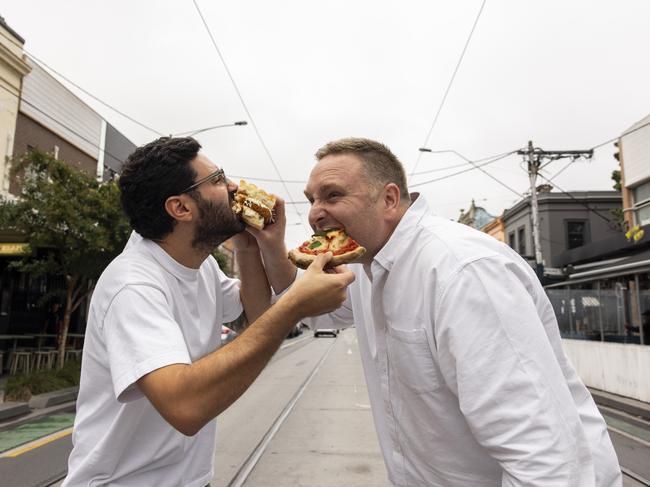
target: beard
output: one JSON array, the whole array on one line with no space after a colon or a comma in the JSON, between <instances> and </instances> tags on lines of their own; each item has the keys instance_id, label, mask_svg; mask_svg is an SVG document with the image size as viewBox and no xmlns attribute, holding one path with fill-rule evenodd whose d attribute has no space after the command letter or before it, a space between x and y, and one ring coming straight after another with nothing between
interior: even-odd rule
<instances>
[{"instance_id":1,"label":"beard","mask_svg":"<svg viewBox=\"0 0 650 487\"><path fill-rule=\"evenodd\" d=\"M229 195L229 201L228 205L218 204L203 198L198 192L195 198L199 212L199 221L195 230L194 237L192 241L192 247L198 250L205 251L210 253L219 245L233 236L245 230L245 224L232 210L230 205L232 195Z\"/></svg>"}]
</instances>

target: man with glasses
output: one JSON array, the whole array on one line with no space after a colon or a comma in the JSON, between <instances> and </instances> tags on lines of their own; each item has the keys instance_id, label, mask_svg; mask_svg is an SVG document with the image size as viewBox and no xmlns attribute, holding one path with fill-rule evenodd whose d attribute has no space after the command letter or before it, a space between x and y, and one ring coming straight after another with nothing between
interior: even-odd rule
<instances>
[{"instance_id":1,"label":"man with glasses","mask_svg":"<svg viewBox=\"0 0 650 487\"><path fill-rule=\"evenodd\" d=\"M343 268L332 274L322 272L332 254L320 258L271 308L271 291L262 262L262 253L267 266L283 265L273 260L278 248L282 248L285 222L283 201L278 199L277 222L252 235L230 207L236 187L200 150L200 145L193 138L161 138L136 150L126 161L119 181L123 208L139 238L133 238L122 253L108 266L97 283L91 303L83 355L81 381L66 486L109 485L134 486L205 486L212 478L217 415L230 406L252 383L296 322L303 318L337 309L345 299L346 289L355 276ZM216 246L232 237L242 282L225 276L211 255ZM220 348L221 324L236 319L243 311L251 325L233 342Z\"/></svg>"}]
</instances>

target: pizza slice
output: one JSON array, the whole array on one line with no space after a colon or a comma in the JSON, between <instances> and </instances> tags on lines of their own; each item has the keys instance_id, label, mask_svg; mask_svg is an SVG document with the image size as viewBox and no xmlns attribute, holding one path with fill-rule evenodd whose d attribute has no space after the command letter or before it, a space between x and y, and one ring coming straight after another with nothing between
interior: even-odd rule
<instances>
[{"instance_id":1,"label":"pizza slice","mask_svg":"<svg viewBox=\"0 0 650 487\"><path fill-rule=\"evenodd\" d=\"M305 242L299 247L290 251L288 257L296 266L305 269L313 262L318 255L329 251L333 253L333 257L326 267L334 267L343 264L350 263L362 256L366 251L365 247L360 246L357 242L347 235L344 230L338 229L332 229L330 230L320 231L313 235L311 239Z\"/></svg>"},{"instance_id":2,"label":"pizza slice","mask_svg":"<svg viewBox=\"0 0 650 487\"><path fill-rule=\"evenodd\" d=\"M247 224L259 230L263 229L265 225L274 221L274 209L276 201L275 197L255 185L240 179L240 183L234 197L232 208L235 213L241 215L242 220Z\"/></svg>"}]
</instances>

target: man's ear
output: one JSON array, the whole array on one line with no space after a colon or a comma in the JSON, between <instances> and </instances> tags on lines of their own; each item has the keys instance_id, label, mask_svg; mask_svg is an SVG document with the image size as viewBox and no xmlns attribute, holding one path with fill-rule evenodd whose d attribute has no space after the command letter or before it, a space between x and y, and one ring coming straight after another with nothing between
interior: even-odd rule
<instances>
[{"instance_id":1,"label":"man's ear","mask_svg":"<svg viewBox=\"0 0 650 487\"><path fill-rule=\"evenodd\" d=\"M393 210L397 209L400 205L401 200L401 196L399 188L395 183L388 183L384 188L384 202L385 210Z\"/></svg>"},{"instance_id":2,"label":"man's ear","mask_svg":"<svg viewBox=\"0 0 650 487\"><path fill-rule=\"evenodd\" d=\"M185 195L175 195L168 198L167 199L164 206L166 211L174 220L186 222L192 221L193 217L193 211L191 203Z\"/></svg>"}]
</instances>

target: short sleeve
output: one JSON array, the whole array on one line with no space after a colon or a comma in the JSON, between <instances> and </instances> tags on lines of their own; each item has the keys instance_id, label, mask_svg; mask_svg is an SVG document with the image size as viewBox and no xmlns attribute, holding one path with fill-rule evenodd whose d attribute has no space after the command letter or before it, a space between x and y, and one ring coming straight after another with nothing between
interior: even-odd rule
<instances>
[{"instance_id":1,"label":"short sleeve","mask_svg":"<svg viewBox=\"0 0 650 487\"><path fill-rule=\"evenodd\" d=\"M240 295L240 289L241 285L238 279L229 278L221 269L217 267L217 273L223 300L223 310L222 323L228 323L234 321L243 313L243 307Z\"/></svg>"},{"instance_id":2,"label":"short sleeve","mask_svg":"<svg viewBox=\"0 0 650 487\"><path fill-rule=\"evenodd\" d=\"M128 402L142 397L142 393L136 385L136 381L145 375L157 369L173 364L190 364L191 360L179 324L174 320L163 292L151 286L126 286L114 298L104 319L103 332L107 349L108 359L115 397L121 402Z\"/></svg>"}]
</instances>

